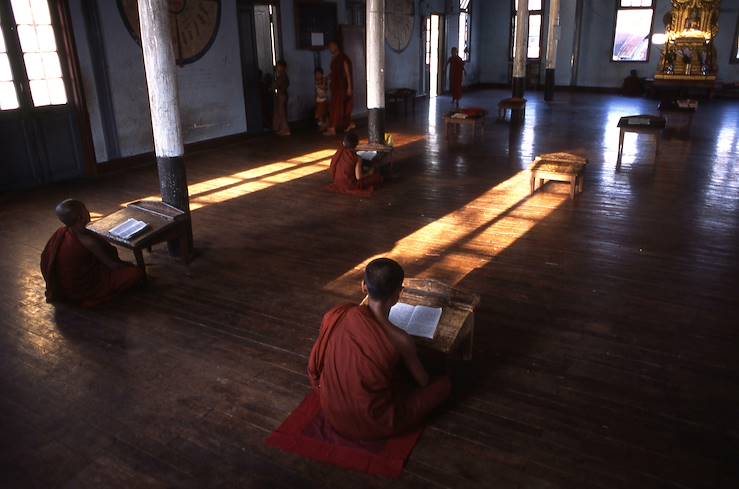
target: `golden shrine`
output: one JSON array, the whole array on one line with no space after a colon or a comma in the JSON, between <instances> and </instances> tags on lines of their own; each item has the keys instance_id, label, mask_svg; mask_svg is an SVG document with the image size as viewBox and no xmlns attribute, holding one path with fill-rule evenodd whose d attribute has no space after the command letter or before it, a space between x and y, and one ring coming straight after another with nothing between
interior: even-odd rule
<instances>
[{"instance_id":1,"label":"golden shrine","mask_svg":"<svg viewBox=\"0 0 739 489\"><path fill-rule=\"evenodd\" d=\"M694 81L714 81L717 75L716 52L714 45L714 40L718 32L718 24L720 0L672 0L672 11L665 16L665 43L655 78L659 80Z\"/></svg>"}]
</instances>

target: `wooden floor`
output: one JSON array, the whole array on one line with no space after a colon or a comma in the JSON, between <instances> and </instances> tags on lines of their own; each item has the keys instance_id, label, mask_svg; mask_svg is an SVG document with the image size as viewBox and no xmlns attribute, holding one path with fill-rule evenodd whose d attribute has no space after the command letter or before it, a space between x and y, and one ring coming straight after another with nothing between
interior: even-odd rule
<instances>
[{"instance_id":1,"label":"wooden floor","mask_svg":"<svg viewBox=\"0 0 739 489\"><path fill-rule=\"evenodd\" d=\"M151 284L94 311L50 306L44 300L38 254L56 226L52 206L69 195L81 199L98 215L114 211L124 202L158 194L155 168L144 168L85 182L58 185L3 198L0 213L0 488L254 487L721 488L739 488L739 103L715 100L700 105L689 139L665 139L655 166L652 139L627 135L622 171L615 173L619 116L655 111L655 101L602 95L558 94L555 103L545 104L539 93L531 93L523 127L491 122L476 143L465 130L448 142L444 140L442 118L451 103L447 97L419 105L413 118L389 120L396 144L397 179L367 200L325 192L327 160L338 140L298 131L290 138L264 137L188 155L195 238L200 255L188 268L169 257L162 246L147 258ZM294 409L309 389L304 369L324 311L341 301L362 299L358 281L363 264L377 254L397 257L410 275L441 278L481 294L473 361L461 368L456 398L431 421L399 481L377 479L308 461L266 447L262 441ZM584 193L570 202L565 184L550 184L529 198L526 167L538 152L579 150L589 157ZM465 98L465 104L493 109L507 91L484 91Z\"/></svg>"}]
</instances>

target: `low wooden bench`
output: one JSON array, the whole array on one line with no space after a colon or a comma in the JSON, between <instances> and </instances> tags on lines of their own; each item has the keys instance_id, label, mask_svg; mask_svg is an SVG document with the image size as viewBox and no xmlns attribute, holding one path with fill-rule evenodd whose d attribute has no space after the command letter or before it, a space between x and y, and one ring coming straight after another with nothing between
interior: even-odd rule
<instances>
[{"instance_id":1,"label":"low wooden bench","mask_svg":"<svg viewBox=\"0 0 739 489\"><path fill-rule=\"evenodd\" d=\"M180 255L185 264L189 263L191 256L189 233L190 227L190 220L188 215L184 212L160 201L143 201L130 202L127 207L88 224L87 229L93 233L107 240L112 244L132 250L138 266L144 270L143 248L151 252L151 247L155 244L167 241L178 241L180 245ZM129 239L124 239L109 233L111 229L129 219L133 218L145 222L148 226L143 232Z\"/></svg>"},{"instance_id":2,"label":"low wooden bench","mask_svg":"<svg viewBox=\"0 0 739 489\"><path fill-rule=\"evenodd\" d=\"M511 115L510 118L513 122L515 118L519 121L523 121L525 117L526 99L514 97L514 98L503 99L498 104L498 121L506 121L506 112L510 111Z\"/></svg>"},{"instance_id":3,"label":"low wooden bench","mask_svg":"<svg viewBox=\"0 0 739 489\"><path fill-rule=\"evenodd\" d=\"M414 341L419 347L428 349L452 356L459 356L465 360L471 360L474 336L474 311L479 302L479 296L448 285L438 280L409 278L404 280L399 302L415 305L422 305L430 307L442 307L442 315L433 339L413 336ZM365 297L362 304L367 304L369 298Z\"/></svg>"},{"instance_id":4,"label":"low wooden bench","mask_svg":"<svg viewBox=\"0 0 739 489\"><path fill-rule=\"evenodd\" d=\"M584 189L584 169L588 162L586 158L571 153L561 152L538 155L532 163L530 167L531 177L530 185L532 194L548 180L566 182L570 182L570 198L574 199L576 192L582 192Z\"/></svg>"},{"instance_id":5,"label":"low wooden bench","mask_svg":"<svg viewBox=\"0 0 739 489\"><path fill-rule=\"evenodd\" d=\"M666 126L666 120L663 116L645 115L628 116L621 117L618 123L618 127L620 128L616 171L620 171L623 150L625 133L630 132L638 134L646 134L654 136L655 140L655 166L659 155L661 135Z\"/></svg>"},{"instance_id":6,"label":"low wooden bench","mask_svg":"<svg viewBox=\"0 0 739 489\"><path fill-rule=\"evenodd\" d=\"M473 138L478 134L478 127L480 130L480 135L484 134L485 124L485 120L487 116L487 111L480 109L479 115L463 117L452 117L456 113L455 111L449 112L444 116L445 130L445 137L448 139L451 132L458 132L459 127L467 125L472 127L473 134Z\"/></svg>"}]
</instances>

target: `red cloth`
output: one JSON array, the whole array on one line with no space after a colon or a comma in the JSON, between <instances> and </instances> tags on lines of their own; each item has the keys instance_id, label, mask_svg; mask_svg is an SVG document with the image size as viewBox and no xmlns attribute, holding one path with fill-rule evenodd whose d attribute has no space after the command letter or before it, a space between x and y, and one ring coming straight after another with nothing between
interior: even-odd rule
<instances>
[{"instance_id":1,"label":"red cloth","mask_svg":"<svg viewBox=\"0 0 739 489\"><path fill-rule=\"evenodd\" d=\"M343 131L351 121L351 116L353 108L353 97L346 94L350 81L352 86L352 91L354 88L352 70L352 62L345 54L340 53L332 58L330 70L331 86L330 84L331 96L330 112L331 120L330 125L337 131ZM347 79L344 67L344 63L348 64L350 77Z\"/></svg>"},{"instance_id":2,"label":"red cloth","mask_svg":"<svg viewBox=\"0 0 739 489\"><path fill-rule=\"evenodd\" d=\"M127 265L115 270L110 270L89 250L84 246L69 228L61 227L50 238L41 255L41 270L46 282L46 293L47 301L67 301L89 307L104 302L116 294L132 287L144 280L145 272L134 265ZM117 252L114 246L100 240L104 250L117 260Z\"/></svg>"},{"instance_id":3,"label":"red cloth","mask_svg":"<svg viewBox=\"0 0 739 489\"><path fill-rule=\"evenodd\" d=\"M337 433L326 420L322 413L318 393L314 391L310 393L273 434L265 440L268 445L315 460L343 468L391 478L399 477L408 458L422 433L420 429L404 435L382 440L361 442L348 439Z\"/></svg>"},{"instance_id":4,"label":"red cloth","mask_svg":"<svg viewBox=\"0 0 739 489\"><path fill-rule=\"evenodd\" d=\"M453 100L459 100L462 96L462 86L464 70L464 61L458 56L454 56L450 58L450 89Z\"/></svg>"},{"instance_id":5,"label":"red cloth","mask_svg":"<svg viewBox=\"0 0 739 489\"><path fill-rule=\"evenodd\" d=\"M402 392L396 380L400 354L388 336L383 325L376 320L367 306L344 304L333 309L324 316L319 335L309 358L308 374L311 384L319 393L322 412L335 431L346 437L357 440L369 440L385 438L409 432L419 427L429 412L449 396L451 386L446 376L424 387Z\"/></svg>"},{"instance_id":6,"label":"red cloth","mask_svg":"<svg viewBox=\"0 0 739 489\"><path fill-rule=\"evenodd\" d=\"M377 174L370 175L359 180L356 179L355 169L358 156L354 150L341 147L332 158L329 170L333 182L328 188L333 191L343 193L364 197L370 196L374 190L374 188L382 183L383 179L381 175Z\"/></svg>"}]
</instances>

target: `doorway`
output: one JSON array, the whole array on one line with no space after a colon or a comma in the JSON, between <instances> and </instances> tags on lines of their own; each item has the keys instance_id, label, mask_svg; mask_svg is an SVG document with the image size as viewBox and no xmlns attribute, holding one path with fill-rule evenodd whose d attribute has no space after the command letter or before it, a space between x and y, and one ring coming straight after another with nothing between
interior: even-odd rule
<instances>
[{"instance_id":1,"label":"doorway","mask_svg":"<svg viewBox=\"0 0 739 489\"><path fill-rule=\"evenodd\" d=\"M431 97L435 97L441 94L443 90L445 70L444 55L444 16L440 14L431 14L424 19L424 37L423 41L424 51L424 82L423 91Z\"/></svg>"},{"instance_id":2,"label":"doorway","mask_svg":"<svg viewBox=\"0 0 739 489\"><path fill-rule=\"evenodd\" d=\"M267 1L239 0L237 6L240 47L247 133L259 133L271 128L273 108L273 95L272 86L276 62L281 58L278 1L271 2Z\"/></svg>"},{"instance_id":3,"label":"doorway","mask_svg":"<svg viewBox=\"0 0 739 489\"><path fill-rule=\"evenodd\" d=\"M83 176L89 154L84 150L81 128L80 91L74 65L69 62L74 56L70 32L66 27L69 21L66 1L52 2L53 7L46 1L13 0L9 2L0 2L0 145L2 152L0 159L0 190L24 187Z\"/></svg>"}]
</instances>

